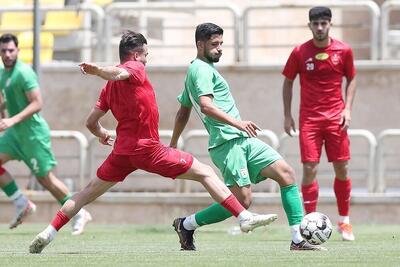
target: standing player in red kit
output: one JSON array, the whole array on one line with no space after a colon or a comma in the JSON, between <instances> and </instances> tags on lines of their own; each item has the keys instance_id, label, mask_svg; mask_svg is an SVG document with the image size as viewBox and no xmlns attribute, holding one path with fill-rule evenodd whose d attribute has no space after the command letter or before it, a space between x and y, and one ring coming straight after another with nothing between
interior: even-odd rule
<instances>
[{"instance_id":1,"label":"standing player in red kit","mask_svg":"<svg viewBox=\"0 0 400 267\"><path fill-rule=\"evenodd\" d=\"M259 226L265 225L271 222L271 216L254 214L246 210L217 176L211 167L200 162L190 154L161 144L158 132L158 126L159 114L154 91L145 71L145 66L148 54L147 41L142 34L128 31L122 35L119 47L120 66L99 67L94 64L80 63L81 71L85 74L96 75L109 81L101 92L99 99L89 115L86 124L91 133L98 137L100 142L105 145L112 145L112 140L108 131L100 125L99 121L110 109L118 123L116 131L117 135L113 150L97 171L98 178L93 178L84 189L76 194L64 204L47 228L36 236L29 247L30 253L40 253L55 237L58 231L62 227L85 205L93 201L118 182L122 182L131 172L140 169L174 179L188 179L200 182L214 199L238 218L242 231L248 232Z\"/></svg>"},{"instance_id":2,"label":"standing player in red kit","mask_svg":"<svg viewBox=\"0 0 400 267\"><path fill-rule=\"evenodd\" d=\"M313 35L312 39L296 47L292 52L283 71L284 78L283 89L284 115L285 115L284 128L286 133L291 136L291 129L295 130L295 125L291 110L291 103L293 91L293 82L298 73L300 77L301 96L300 107L300 117L299 121L301 158L303 165L303 173L302 190L304 206L306 213L315 212L319 193L319 188L316 178L317 171L320 159L322 146L324 145L329 162L332 162L335 174L334 187L340 219L338 225L338 230L342 236L343 240L352 241L354 237L349 217L351 185L351 181L348 175L348 162L350 158L349 145L349 138L347 132L351 118L351 112L355 91L355 70L352 50L348 45L329 36L329 32L331 25L331 10L326 7L314 7L309 10L309 27ZM342 78L346 77L345 100L342 96Z\"/></svg>"}]
</instances>

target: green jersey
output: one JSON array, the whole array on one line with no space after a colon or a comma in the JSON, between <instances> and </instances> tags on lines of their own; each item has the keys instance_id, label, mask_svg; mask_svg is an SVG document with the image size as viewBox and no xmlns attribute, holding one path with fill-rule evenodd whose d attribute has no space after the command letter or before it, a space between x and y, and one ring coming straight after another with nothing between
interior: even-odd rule
<instances>
[{"instance_id":1,"label":"green jersey","mask_svg":"<svg viewBox=\"0 0 400 267\"><path fill-rule=\"evenodd\" d=\"M200 117L206 128L209 134L209 148L214 148L232 139L242 137L248 137L248 134L228 124L221 122L203 114L200 109L199 100L200 96L209 95L213 95L213 102L218 108L232 117L241 120L238 109L237 109L228 84L218 71L217 71L212 63L207 63L199 59L195 59L191 64L187 72L185 80L185 87L182 93L178 96L178 100L184 107L193 107Z\"/></svg>"},{"instance_id":2,"label":"green jersey","mask_svg":"<svg viewBox=\"0 0 400 267\"><path fill-rule=\"evenodd\" d=\"M18 60L15 65L9 72L3 68L0 69L0 86L6 105L9 116L11 117L19 113L27 107L29 103L26 93L35 89L39 88L37 77L31 67ZM35 137L38 139L43 135L49 136L49 129L47 124L43 118L37 113L8 129L7 130L15 136L15 138L20 139L29 137L31 139Z\"/></svg>"}]
</instances>

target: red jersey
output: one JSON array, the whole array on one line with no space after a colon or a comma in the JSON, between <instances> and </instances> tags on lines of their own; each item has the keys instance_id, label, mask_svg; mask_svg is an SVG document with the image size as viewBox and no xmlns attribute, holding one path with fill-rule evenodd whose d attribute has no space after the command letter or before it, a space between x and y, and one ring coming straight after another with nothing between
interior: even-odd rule
<instances>
[{"instance_id":1,"label":"red jersey","mask_svg":"<svg viewBox=\"0 0 400 267\"><path fill-rule=\"evenodd\" d=\"M109 81L103 89L95 106L106 113L110 109L118 123L116 131L117 135L114 146L114 154L127 155L137 154L139 150L145 146L151 140L159 142L158 126L159 116L154 90L148 79L143 63L135 61L129 61L117 66L124 69L130 74L128 79L117 81Z\"/></svg>"},{"instance_id":2,"label":"red jersey","mask_svg":"<svg viewBox=\"0 0 400 267\"><path fill-rule=\"evenodd\" d=\"M356 72L354 65L352 50L348 45L340 41L331 38L330 45L324 48L319 48L315 46L312 40L298 46L294 49L289 57L282 74L290 80L294 80L297 74L300 74L300 85L301 89L300 108L300 123L306 121L316 121L335 120L339 118L341 112L344 108L344 101L342 95L342 82L343 76L351 80L355 76Z\"/></svg>"}]
</instances>

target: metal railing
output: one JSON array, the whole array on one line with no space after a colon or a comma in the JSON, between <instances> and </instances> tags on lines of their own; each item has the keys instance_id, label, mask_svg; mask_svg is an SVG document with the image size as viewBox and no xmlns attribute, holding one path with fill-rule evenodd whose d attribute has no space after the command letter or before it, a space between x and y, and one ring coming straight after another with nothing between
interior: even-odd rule
<instances>
[{"instance_id":1,"label":"metal railing","mask_svg":"<svg viewBox=\"0 0 400 267\"><path fill-rule=\"evenodd\" d=\"M232 15L233 26L231 28L233 31L233 41L234 57L233 61L236 62L239 60L239 45L238 24L239 12L236 6L228 3L220 4L213 4L201 5L190 3L142 3L114 2L106 7L105 12L105 40L107 40L105 48L105 59L108 63L113 61L112 50L112 36L113 22L116 16L122 12L130 11L141 12L167 11L170 12L192 12L202 10L208 10L212 11L219 10L224 10L230 12ZM145 21L142 18L142 14L139 14L139 31L143 32L143 31L147 30ZM176 27L175 25L174 29L183 29L188 27ZM193 33L187 36L193 41ZM157 47L157 44L152 44L151 47ZM194 43L189 46L194 48ZM162 47L168 47L167 43ZM194 27L191 28L194 33ZM177 46L183 47L183 45L179 45Z\"/></svg>"},{"instance_id":2,"label":"metal railing","mask_svg":"<svg viewBox=\"0 0 400 267\"><path fill-rule=\"evenodd\" d=\"M359 1L318 1L318 5L324 5L328 6L332 8L350 8L354 7L361 8L366 8L369 12L371 20L370 39L370 59L374 60L378 59L379 53L379 27L380 11L379 7L375 2L371 1L365 1L361 0ZM242 29L243 31L243 61L248 63L249 59L249 49L252 47L249 41L249 32L252 28L249 25L249 19L251 12L255 11L264 10L290 9L309 8L315 5L315 2L307 2L288 4L284 4L277 2L271 2L267 2L262 4L248 7L243 11L242 23L243 25Z\"/></svg>"},{"instance_id":3,"label":"metal railing","mask_svg":"<svg viewBox=\"0 0 400 267\"><path fill-rule=\"evenodd\" d=\"M89 12L89 14L94 16L85 16L83 21L82 30L84 31L83 44L81 44L82 56L81 60L86 60L91 61L91 51L84 51L91 48L92 38L90 34L92 25L91 19L93 18L95 22L95 33L96 47L95 45L96 56L95 60L101 60L100 56L102 53L103 28L104 14L104 10L97 5L92 4L88 3L84 3L78 6L53 7L49 6L41 6L39 11L43 14L50 12L63 12L67 11L82 12ZM6 12L16 12L20 13L25 12L33 12L33 7L0 7L0 16ZM25 28L7 29L8 32L14 32L33 31L33 21L32 26L28 26ZM43 32L57 32L57 29L47 30L43 28L40 30ZM0 32L4 32L2 25L0 25ZM54 47L54 51L57 51L57 47ZM65 31L65 29L58 29L61 31ZM44 16L40 19L44 20Z\"/></svg>"},{"instance_id":4,"label":"metal railing","mask_svg":"<svg viewBox=\"0 0 400 267\"><path fill-rule=\"evenodd\" d=\"M77 131L68 131L58 130L54 130L50 132L50 135L52 139L71 139L77 142L79 146L79 180L79 188L77 189L82 189L85 184L85 181L87 157L88 142L86 138L81 132Z\"/></svg>"},{"instance_id":5,"label":"metal railing","mask_svg":"<svg viewBox=\"0 0 400 267\"><path fill-rule=\"evenodd\" d=\"M375 188L375 167L376 153L377 141L374 135L370 131L362 129L349 129L348 132L349 137L356 137L365 139L368 143L368 156L367 179L367 188L369 193L374 192ZM280 145L279 150L280 152L286 147L286 141L290 138L285 132L280 138ZM292 133L292 135L298 137L300 132L296 131L295 133Z\"/></svg>"},{"instance_id":6,"label":"metal railing","mask_svg":"<svg viewBox=\"0 0 400 267\"><path fill-rule=\"evenodd\" d=\"M381 35L381 59L389 59L390 55L389 50L393 43L390 39L395 39L395 42L397 42L397 46L400 46L400 29L394 30L390 30L390 15L392 11L396 10L400 10L400 0L387 0L382 4L381 9L381 29L380 27Z\"/></svg>"},{"instance_id":7,"label":"metal railing","mask_svg":"<svg viewBox=\"0 0 400 267\"><path fill-rule=\"evenodd\" d=\"M390 138L396 138L400 140L400 129L387 129L383 131L378 135L377 157L377 165L376 163L377 171L377 177L378 175L377 182L376 191L380 193L385 192L386 190L385 168L385 162L384 158L385 154L385 148L384 141Z\"/></svg>"}]
</instances>

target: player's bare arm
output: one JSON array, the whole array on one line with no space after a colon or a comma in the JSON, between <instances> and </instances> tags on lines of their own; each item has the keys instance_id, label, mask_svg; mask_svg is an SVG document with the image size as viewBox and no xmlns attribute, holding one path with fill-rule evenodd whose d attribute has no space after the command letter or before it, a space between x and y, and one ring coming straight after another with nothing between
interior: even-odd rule
<instances>
[{"instance_id":1,"label":"player's bare arm","mask_svg":"<svg viewBox=\"0 0 400 267\"><path fill-rule=\"evenodd\" d=\"M354 99L356 91L356 79L354 76L352 79L348 79L346 80L345 101L345 108L342 112L340 125L342 125L342 130L347 130L350 124L351 118L351 112Z\"/></svg>"},{"instance_id":2,"label":"player's bare arm","mask_svg":"<svg viewBox=\"0 0 400 267\"><path fill-rule=\"evenodd\" d=\"M246 132L249 136L253 137L257 137L257 130L262 130L254 122L250 121L241 121L234 118L229 115L221 110L213 103L213 99L212 95L207 95L203 96L200 96L200 107L202 113L219 121L226 123L238 129Z\"/></svg>"},{"instance_id":3,"label":"player's bare arm","mask_svg":"<svg viewBox=\"0 0 400 267\"><path fill-rule=\"evenodd\" d=\"M172 137L171 138L170 145L168 146L176 148L178 143L179 138L185 128L190 117L191 111L191 107L186 107L181 105L176 115L175 120Z\"/></svg>"},{"instance_id":4,"label":"player's bare arm","mask_svg":"<svg viewBox=\"0 0 400 267\"><path fill-rule=\"evenodd\" d=\"M107 130L103 127L102 126L99 121L106 113L103 111L97 108L93 108L89 114L87 119L86 122L86 126L92 134L98 137L101 144L111 146L114 140L111 136L108 130Z\"/></svg>"},{"instance_id":5,"label":"player's bare arm","mask_svg":"<svg viewBox=\"0 0 400 267\"><path fill-rule=\"evenodd\" d=\"M0 131L3 131L24 120L30 117L41 110L43 103L41 95L39 88L36 88L26 93L27 98L29 103L21 112L9 118L5 118L0 120Z\"/></svg>"},{"instance_id":6,"label":"player's bare arm","mask_svg":"<svg viewBox=\"0 0 400 267\"><path fill-rule=\"evenodd\" d=\"M88 63L82 62L84 63L79 64L81 72L84 74L96 75L104 79L105 80L124 80L129 78L129 74L125 69L114 66L111 66L101 67L93 63Z\"/></svg>"},{"instance_id":7,"label":"player's bare arm","mask_svg":"<svg viewBox=\"0 0 400 267\"><path fill-rule=\"evenodd\" d=\"M291 80L287 78L285 78L283 84L283 94L284 114L284 129L286 133L290 136L292 136L291 131L292 129L295 133L296 132L295 123L292 115L291 108L292 99L293 93L293 80Z\"/></svg>"}]
</instances>

